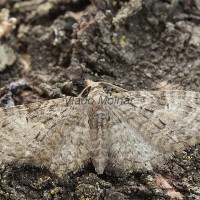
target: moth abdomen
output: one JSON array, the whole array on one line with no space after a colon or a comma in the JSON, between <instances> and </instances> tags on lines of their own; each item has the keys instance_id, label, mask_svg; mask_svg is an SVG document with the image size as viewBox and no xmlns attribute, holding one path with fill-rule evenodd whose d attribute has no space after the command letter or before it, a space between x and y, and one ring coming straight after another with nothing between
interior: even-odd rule
<instances>
[{"instance_id":1,"label":"moth abdomen","mask_svg":"<svg viewBox=\"0 0 200 200\"><path fill-rule=\"evenodd\" d=\"M106 142L99 138L97 141L92 141L91 150L91 156L92 162L95 168L95 170L98 174L102 174L103 173L105 168L107 164L108 158L108 151Z\"/></svg>"}]
</instances>

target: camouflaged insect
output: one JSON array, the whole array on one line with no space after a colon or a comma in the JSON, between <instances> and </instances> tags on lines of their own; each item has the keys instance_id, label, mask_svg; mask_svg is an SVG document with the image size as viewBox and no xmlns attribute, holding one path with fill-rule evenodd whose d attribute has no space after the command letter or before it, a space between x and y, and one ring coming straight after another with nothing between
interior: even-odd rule
<instances>
[{"instance_id":1,"label":"camouflaged insect","mask_svg":"<svg viewBox=\"0 0 200 200\"><path fill-rule=\"evenodd\" d=\"M79 170L87 161L91 160L98 174L102 174L107 166L120 168L123 170L150 170L153 166L162 164L176 151L180 151L189 146L200 142L200 93L188 91L135 91L114 93L110 95L105 92L102 83L87 81L88 87L90 91L87 98L80 97L68 97L14 107L7 109L0 108L0 162L13 163L17 165L28 164L38 166L44 166L50 169L50 171L61 177L66 173Z\"/></svg>"}]
</instances>

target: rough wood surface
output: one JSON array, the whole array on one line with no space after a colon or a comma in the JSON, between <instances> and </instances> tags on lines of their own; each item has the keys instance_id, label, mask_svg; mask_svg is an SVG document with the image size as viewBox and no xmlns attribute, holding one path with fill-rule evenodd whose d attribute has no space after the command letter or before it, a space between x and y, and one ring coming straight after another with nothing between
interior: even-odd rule
<instances>
[{"instance_id":1,"label":"rough wood surface","mask_svg":"<svg viewBox=\"0 0 200 200\"><path fill-rule=\"evenodd\" d=\"M66 96L77 96L85 86L83 80L88 79L96 81L105 81L123 87L130 91L139 90L175 90L179 89L200 92L200 64L199 60L200 44L199 28L200 14L198 1L194 0L187 1L183 0L163 1L159 0L143 1L139 0L119 1L95 0L91 2L87 0L82 0L22 1L1 0L0 8L7 8L10 12L10 17L1 15L1 19L8 20L12 17L14 24L13 28L3 24L3 35L1 39L0 63L4 63L0 68L0 90L1 106L6 107ZM7 165L1 165L0 199L145 199L198 199L200 195L200 184L199 145L197 144L177 153L163 166L154 167L152 172L135 172L131 171L124 173L120 170L105 170L104 175L97 175L91 162L86 164L84 168L75 174L69 173L62 181L46 168L26 166L20 167L11 164ZM135 10L133 5L137 5ZM12 63L8 58L12 58Z\"/></svg>"}]
</instances>

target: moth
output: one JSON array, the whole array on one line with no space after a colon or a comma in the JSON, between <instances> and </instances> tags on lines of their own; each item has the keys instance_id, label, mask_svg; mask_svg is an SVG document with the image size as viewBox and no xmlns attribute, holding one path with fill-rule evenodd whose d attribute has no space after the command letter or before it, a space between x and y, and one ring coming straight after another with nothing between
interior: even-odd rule
<instances>
[{"instance_id":1,"label":"moth","mask_svg":"<svg viewBox=\"0 0 200 200\"><path fill-rule=\"evenodd\" d=\"M200 93L189 91L132 91L118 92L109 94L104 91L104 83L100 82L86 81L89 92L87 97L77 96L79 97L67 97L8 108L0 108L0 163L13 163L16 165L26 165L43 166L60 177L69 172L75 172L84 166L84 164L91 160L98 174L102 174L107 167L118 168L125 170L150 170L156 165L162 165L175 151L181 151L189 146L200 142Z\"/></svg>"}]
</instances>

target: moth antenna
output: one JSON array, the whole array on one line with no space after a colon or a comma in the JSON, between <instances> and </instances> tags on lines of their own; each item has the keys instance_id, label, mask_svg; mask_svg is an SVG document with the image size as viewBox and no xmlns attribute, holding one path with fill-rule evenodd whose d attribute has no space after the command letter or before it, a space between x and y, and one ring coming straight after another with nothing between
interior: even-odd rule
<instances>
[{"instance_id":1,"label":"moth antenna","mask_svg":"<svg viewBox=\"0 0 200 200\"><path fill-rule=\"evenodd\" d=\"M86 81L85 79L86 86L78 96L79 97L83 96L82 95L88 88L92 87L96 87L101 83L99 82L95 82L91 80L87 79Z\"/></svg>"},{"instance_id":2,"label":"moth antenna","mask_svg":"<svg viewBox=\"0 0 200 200\"><path fill-rule=\"evenodd\" d=\"M123 88L112 84L107 82L99 82L99 84L106 85L108 85L119 90L127 92L129 91Z\"/></svg>"}]
</instances>

